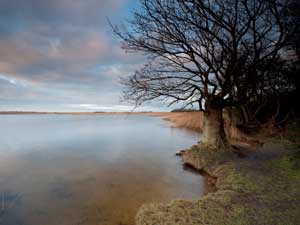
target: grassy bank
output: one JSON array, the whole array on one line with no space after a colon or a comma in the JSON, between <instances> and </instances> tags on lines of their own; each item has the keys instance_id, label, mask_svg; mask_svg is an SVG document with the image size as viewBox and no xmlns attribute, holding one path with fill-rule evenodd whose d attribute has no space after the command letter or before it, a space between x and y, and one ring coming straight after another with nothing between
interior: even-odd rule
<instances>
[{"instance_id":1,"label":"grassy bank","mask_svg":"<svg viewBox=\"0 0 300 225\"><path fill-rule=\"evenodd\" d=\"M300 169L295 160L292 147L287 147L281 144L270 143L242 159L230 154L225 151L221 154L217 154L206 150L202 150L195 146L184 153L183 158L184 162L198 169L204 169L212 176L217 178L216 186L217 191L209 194L196 201L190 201L178 200L166 205L159 204L145 205L139 212L136 219L138 225L194 225L198 224L233 225L245 225L268 224L273 225L278 224L293 225L300 224Z\"/></svg>"},{"instance_id":2,"label":"grassy bank","mask_svg":"<svg viewBox=\"0 0 300 225\"><path fill-rule=\"evenodd\" d=\"M246 157L240 158L229 151L219 151L204 149L196 145L182 153L182 158L184 162L198 170L206 171L211 177L216 178L215 191L210 193L195 201L176 200L167 205L163 204L158 204L144 205L139 211L136 217L137 225L210 225L255 225L259 224L270 225L293 225L300 224L300 167L299 146L295 142L272 139L267 143L256 149L245 152Z\"/></svg>"}]
</instances>

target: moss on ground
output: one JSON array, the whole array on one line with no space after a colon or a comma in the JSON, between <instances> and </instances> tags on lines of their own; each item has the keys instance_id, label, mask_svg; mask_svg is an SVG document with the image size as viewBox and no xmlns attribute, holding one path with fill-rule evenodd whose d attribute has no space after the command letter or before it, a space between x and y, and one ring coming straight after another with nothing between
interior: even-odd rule
<instances>
[{"instance_id":1,"label":"moss on ground","mask_svg":"<svg viewBox=\"0 0 300 225\"><path fill-rule=\"evenodd\" d=\"M182 157L185 162L197 169L202 169L208 172L213 176L217 177L216 192L207 194L200 199L195 201L188 201L180 200L174 201L167 205L161 204L146 205L141 208L136 217L137 225L199 225L203 224L208 225L283 225L293 225L300 224L300 166L297 166L298 158L294 155L296 146L288 147L277 143L275 144L268 144L254 152L247 157L242 159L236 157L227 151L218 151L202 149L196 146L185 152Z\"/></svg>"}]
</instances>

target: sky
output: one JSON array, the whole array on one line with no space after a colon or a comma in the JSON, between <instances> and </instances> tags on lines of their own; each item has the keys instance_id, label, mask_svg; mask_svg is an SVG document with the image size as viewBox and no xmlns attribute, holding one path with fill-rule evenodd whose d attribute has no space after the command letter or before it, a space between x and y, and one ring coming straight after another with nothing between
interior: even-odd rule
<instances>
[{"instance_id":1,"label":"sky","mask_svg":"<svg viewBox=\"0 0 300 225\"><path fill-rule=\"evenodd\" d=\"M120 48L120 43L109 26L108 19L117 25L130 18L133 11L139 7L137 0L0 0L0 111L117 111L128 111L132 110L141 111L161 111L167 109L159 103L152 103L136 109L128 103L120 101L123 87L119 82L120 78L131 75L144 64L145 60L143 56L138 54L127 53Z\"/></svg>"}]
</instances>

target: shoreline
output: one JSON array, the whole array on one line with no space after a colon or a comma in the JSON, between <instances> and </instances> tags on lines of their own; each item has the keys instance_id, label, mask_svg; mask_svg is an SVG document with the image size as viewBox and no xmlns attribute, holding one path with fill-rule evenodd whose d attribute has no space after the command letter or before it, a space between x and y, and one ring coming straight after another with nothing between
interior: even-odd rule
<instances>
[{"instance_id":1,"label":"shoreline","mask_svg":"<svg viewBox=\"0 0 300 225\"><path fill-rule=\"evenodd\" d=\"M159 117L171 123L172 127L182 128L194 132L201 132L201 124L202 116L200 112L46 112L16 111L0 111L0 115L37 115L60 115L83 116L85 115L90 116L99 116L111 115L122 116L141 115Z\"/></svg>"},{"instance_id":2,"label":"shoreline","mask_svg":"<svg viewBox=\"0 0 300 225\"><path fill-rule=\"evenodd\" d=\"M240 143L240 149L236 152L225 150L216 150L201 148L198 144L177 154L181 157L183 163L199 172L203 172L210 178L213 188L206 194L193 201L183 200L175 200L167 204L146 204L141 207L136 216L136 225L163 225L167 224L178 225L253 225L259 224L270 225L291 225L300 224L300 160L295 153L299 151L299 145L287 140L282 140L266 137L262 137L264 145L258 145L254 148L251 144ZM177 127L181 127L193 130L189 126L184 127L182 121L176 124L176 115L156 114L164 119L169 121Z\"/></svg>"},{"instance_id":3,"label":"shoreline","mask_svg":"<svg viewBox=\"0 0 300 225\"><path fill-rule=\"evenodd\" d=\"M176 200L168 204L147 204L142 207L137 214L136 219L137 225L162 225L166 224L179 225L218 225L222 224L231 225L236 224L247 225L254 224L281 225L283 224L290 225L300 224L300 168L294 168L291 160L292 150L288 153L285 151L289 148L281 143L271 143L271 142L244 158L239 158L225 150L216 152L211 150L198 148L200 146L194 146L182 153L183 163L193 167L199 171L203 170L216 180L215 185L217 191L208 193L196 201Z\"/></svg>"},{"instance_id":4,"label":"shoreline","mask_svg":"<svg viewBox=\"0 0 300 225\"><path fill-rule=\"evenodd\" d=\"M131 115L142 114L161 113L165 113L163 112L35 112L27 111L29 112L23 111L25 112L11 111L2 111L1 113L0 111L0 115L40 115L47 114L52 115L50 114L61 115L113 115ZM167 111L166 113L168 113Z\"/></svg>"}]
</instances>

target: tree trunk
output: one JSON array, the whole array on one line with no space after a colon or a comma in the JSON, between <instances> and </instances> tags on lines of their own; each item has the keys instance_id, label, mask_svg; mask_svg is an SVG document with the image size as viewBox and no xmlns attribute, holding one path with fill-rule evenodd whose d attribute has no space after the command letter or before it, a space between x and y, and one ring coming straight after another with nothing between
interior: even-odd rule
<instances>
[{"instance_id":1,"label":"tree trunk","mask_svg":"<svg viewBox=\"0 0 300 225\"><path fill-rule=\"evenodd\" d=\"M237 127L240 125L245 125L246 118L245 120L244 116L243 109L242 107L226 107L228 108L224 108L223 113L224 127L226 135L229 139L235 139L233 140L243 141L248 139L248 136Z\"/></svg>"},{"instance_id":2,"label":"tree trunk","mask_svg":"<svg viewBox=\"0 0 300 225\"><path fill-rule=\"evenodd\" d=\"M201 137L201 144L210 148L225 148L229 146L229 143L226 136L224 128L223 117L222 112L222 108L207 108L206 111L208 112L204 112L203 119L203 131Z\"/></svg>"}]
</instances>

